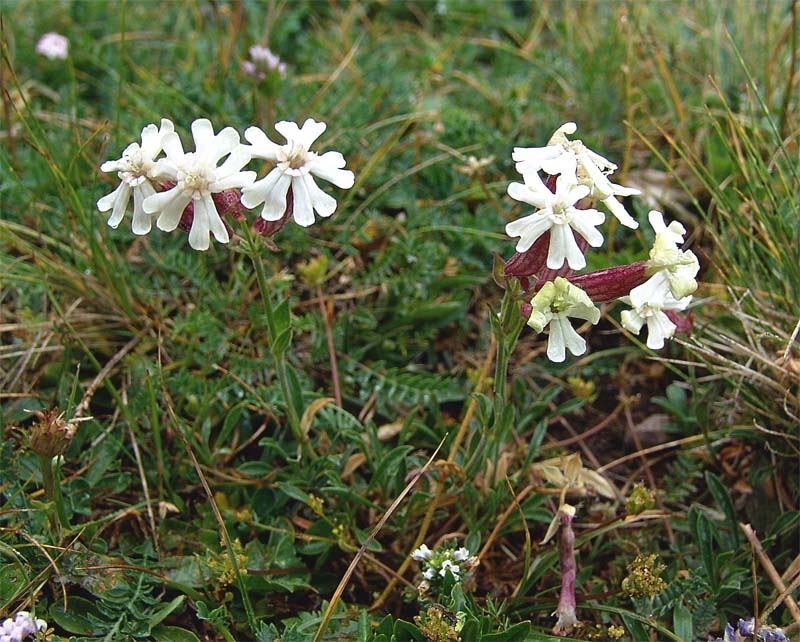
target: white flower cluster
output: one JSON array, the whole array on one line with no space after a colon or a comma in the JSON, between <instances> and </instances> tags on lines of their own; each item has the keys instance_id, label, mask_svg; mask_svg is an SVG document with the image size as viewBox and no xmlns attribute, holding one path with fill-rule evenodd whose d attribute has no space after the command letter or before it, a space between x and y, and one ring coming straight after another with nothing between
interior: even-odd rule
<instances>
[{"instance_id":1,"label":"white flower cluster","mask_svg":"<svg viewBox=\"0 0 800 642\"><path fill-rule=\"evenodd\" d=\"M38 632L46 630L48 624L43 620L38 618L34 618L26 611L20 611L12 618L7 618L0 626L0 642L20 642L29 636L34 635Z\"/></svg>"},{"instance_id":2,"label":"white flower cluster","mask_svg":"<svg viewBox=\"0 0 800 642\"><path fill-rule=\"evenodd\" d=\"M172 122L163 118L160 127L151 124L142 129L141 144L135 142L126 147L119 159L102 163L101 171L117 173L121 183L114 191L98 200L97 207L102 212L112 211L107 224L117 228L127 210L132 193L134 198L132 229L136 235L150 232L153 220L159 229L173 232L190 212L189 244L194 249L203 251L209 248L211 234L219 243L229 243L229 228L222 218L215 196L229 191L242 189L241 203L250 209L265 204L260 216L267 221L280 221L287 209L288 192L291 188L293 199L292 211L295 222L307 227L315 221L314 212L326 218L335 212L336 201L317 186L315 176L345 189L354 186L354 173L344 169L345 161L340 153L332 151L319 155L309 149L326 128L325 123L307 119L301 128L289 121L278 122L274 128L287 139L283 145L272 142L259 127L249 127L243 135L252 145L241 144L238 131L228 126L216 134L208 119L196 119L191 126L195 150L186 153ZM265 159L277 165L262 179L256 182L256 172L242 170L253 159Z\"/></svg>"},{"instance_id":3,"label":"white flower cluster","mask_svg":"<svg viewBox=\"0 0 800 642\"><path fill-rule=\"evenodd\" d=\"M577 357L586 351L586 343L571 326L568 317L583 319L596 325L601 314L588 294L566 279L575 271L587 267L582 246L601 247L604 235L596 228L605 221L605 214L588 206L599 200L623 226L636 229L638 224L617 198L639 194L638 190L614 184L607 178L617 167L608 160L589 149L579 140L570 140L566 137L576 132L576 124L569 122L557 129L546 147L515 148L512 156L524 183L512 182L508 187L508 196L535 207L533 212L506 225L506 234L517 239L516 252L529 252L538 241L546 242L546 259L542 258L548 270L555 271L533 297L528 325L540 333L549 325L548 358L559 363L565 359L567 350ZM647 280L630 290L630 296L621 298L634 308L622 313L622 325L636 334L646 322L648 329L647 347L658 350L677 328L668 313L685 310L697 285L695 278L700 266L692 251L683 251L677 246L684 241L685 230L679 222L665 224L661 212L651 211L649 220L656 234L649 261L643 267ZM615 279L610 269L605 275L597 274L596 282Z\"/></svg>"},{"instance_id":4,"label":"white flower cluster","mask_svg":"<svg viewBox=\"0 0 800 642\"><path fill-rule=\"evenodd\" d=\"M473 556L467 548L463 547L458 548L444 547L433 551L423 543L419 548L412 552L411 558L422 563L424 581L422 588L427 589L431 581L445 578L448 573L457 581L462 581L478 564L478 558Z\"/></svg>"}]
</instances>

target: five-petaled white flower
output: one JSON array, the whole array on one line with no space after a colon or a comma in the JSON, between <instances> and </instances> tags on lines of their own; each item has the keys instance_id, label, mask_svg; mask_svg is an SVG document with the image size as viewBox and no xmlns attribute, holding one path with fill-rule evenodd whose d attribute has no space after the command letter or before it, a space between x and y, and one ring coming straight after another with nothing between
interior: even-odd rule
<instances>
[{"instance_id":1,"label":"five-petaled white flower","mask_svg":"<svg viewBox=\"0 0 800 642\"><path fill-rule=\"evenodd\" d=\"M605 158L589 149L579 140L569 140L567 136L575 133L577 125L569 121L556 130L545 147L531 148L515 147L511 158L516 161L516 168L523 176L536 173L541 170L551 175L561 175L573 183L588 186L589 196L602 202L623 225L635 229L638 224L615 197L639 194L639 190L612 183L607 176L617 169L616 165Z\"/></svg>"},{"instance_id":2,"label":"five-petaled white flower","mask_svg":"<svg viewBox=\"0 0 800 642\"><path fill-rule=\"evenodd\" d=\"M553 281L547 282L536 294L531 301L532 310L527 324L540 334L549 324L549 336L547 348L547 356L553 362L563 362L566 357L566 348L575 356L582 355L586 350L586 342L574 329L568 319L570 317L583 319L595 324L599 321L600 312L585 292L562 277L558 277Z\"/></svg>"},{"instance_id":3,"label":"five-petaled white flower","mask_svg":"<svg viewBox=\"0 0 800 642\"><path fill-rule=\"evenodd\" d=\"M683 242L685 230L679 222L673 222L668 226L664 224L663 216L660 212L652 210L648 217L651 225L656 232L654 244L650 252L650 258L647 264L646 273L650 278L644 283L632 289L630 293L631 302L634 308L640 308L646 304L661 305L669 296L679 301L694 292L697 288L695 277L699 270L699 263L695 254L689 250L683 251L678 248L678 244Z\"/></svg>"},{"instance_id":4,"label":"five-petaled white flower","mask_svg":"<svg viewBox=\"0 0 800 642\"><path fill-rule=\"evenodd\" d=\"M287 141L283 146L272 142L259 127L249 127L243 136L251 145L252 157L273 161L277 165L263 178L242 190L242 202L245 207L254 208L264 203L260 216L269 222L279 220L284 216L287 205L287 193L291 188L293 196L293 218L300 225L306 227L315 222L314 212L323 217L331 216L336 208L336 200L317 186L314 176L324 179L341 188L351 188L354 183L354 173L344 169L346 161L340 152L330 151L318 155L309 148L326 129L325 123L308 118L300 129L294 122L280 121L274 127Z\"/></svg>"},{"instance_id":5,"label":"five-petaled white flower","mask_svg":"<svg viewBox=\"0 0 800 642\"><path fill-rule=\"evenodd\" d=\"M645 323L647 324L648 336L646 344L649 349L656 350L663 348L665 341L673 336L677 327L665 312L667 310L685 310L691 302L691 295L677 301L668 291L661 301L653 303L645 303L630 310L626 310L621 313L621 322L624 328L637 335ZM630 297L623 297L621 301L630 304Z\"/></svg>"},{"instance_id":6,"label":"five-petaled white flower","mask_svg":"<svg viewBox=\"0 0 800 642\"><path fill-rule=\"evenodd\" d=\"M158 161L153 171L176 184L172 189L149 196L144 202L144 211L157 216L156 227L165 231L173 231L180 222L183 211L189 203L193 202L194 213L188 241L192 248L198 250L208 250L211 233L221 244L230 241L228 231L219 214L211 195L225 190L244 187L255 180L255 171L240 171L251 159L250 148L240 144L239 132L228 126L215 135L212 124L206 118L193 121L191 128L195 146L195 152L184 152L179 136L173 132L164 136L163 147L166 157ZM227 159L218 167L219 161L227 154Z\"/></svg>"},{"instance_id":7,"label":"five-petaled white flower","mask_svg":"<svg viewBox=\"0 0 800 642\"><path fill-rule=\"evenodd\" d=\"M516 252L526 252L545 232L550 231L550 240L547 261L547 268L558 269L563 265L565 259L571 269L581 269L586 266L586 260L573 234L574 229L593 247L600 247L603 242L603 235L595 228L604 221L605 215L595 209L577 209L575 203L589 194L589 188L584 185L576 185L563 175L557 177L555 193L551 192L544 184L537 173L528 173L523 176L525 183L511 183L507 190L510 197L532 205L538 209L529 215L507 224L505 230L510 237L521 237L516 246Z\"/></svg>"},{"instance_id":8,"label":"five-petaled white flower","mask_svg":"<svg viewBox=\"0 0 800 642\"><path fill-rule=\"evenodd\" d=\"M119 159L104 162L99 169L104 172L117 172L121 182L117 188L97 201L97 207L100 212L112 211L107 223L113 228L117 228L127 209L131 193L133 193L134 205L132 220L132 231L139 235L147 234L151 230L152 216L146 213L143 208L144 199L156 193L156 189L151 181L155 178L154 169L156 164L155 159L161 152L163 141L166 135L174 131L173 122L162 118L160 129L153 124L146 125L141 132L141 143L131 143L123 152Z\"/></svg>"}]
</instances>

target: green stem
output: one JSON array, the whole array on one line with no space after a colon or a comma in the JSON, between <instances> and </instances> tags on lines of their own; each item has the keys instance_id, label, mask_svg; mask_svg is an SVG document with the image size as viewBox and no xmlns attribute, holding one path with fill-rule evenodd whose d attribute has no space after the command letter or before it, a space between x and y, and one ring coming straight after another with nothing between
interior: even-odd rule
<instances>
[{"instance_id":1,"label":"green stem","mask_svg":"<svg viewBox=\"0 0 800 642\"><path fill-rule=\"evenodd\" d=\"M314 450L307 436L302 430L294 399L289 384L285 354L285 350L275 349L276 341L282 331L290 331L290 326L285 329L278 328L274 307L271 298L264 269L259 250L260 245L253 235L248 225L244 222L245 237L247 241L247 253L253 264L266 318L270 345L275 361L275 368L281 390L286 407L290 427L305 456L313 461L319 457Z\"/></svg>"},{"instance_id":2,"label":"green stem","mask_svg":"<svg viewBox=\"0 0 800 642\"><path fill-rule=\"evenodd\" d=\"M39 463L43 481L45 497L49 505L48 516L56 541L60 543L62 536L62 522L66 524L63 508L63 499L61 495L60 488L54 469L58 464L56 460L52 457L38 455Z\"/></svg>"},{"instance_id":3,"label":"green stem","mask_svg":"<svg viewBox=\"0 0 800 642\"><path fill-rule=\"evenodd\" d=\"M491 439L490 457L494 467L492 474L495 484L501 447L505 443L508 430L513 422L513 417L509 417L509 412L507 408L507 384L509 360L512 354L523 325L521 317L519 313L516 292L515 281L510 281L502 299L499 316L493 323L497 348L493 386L494 397L493 402L494 414Z\"/></svg>"}]
</instances>

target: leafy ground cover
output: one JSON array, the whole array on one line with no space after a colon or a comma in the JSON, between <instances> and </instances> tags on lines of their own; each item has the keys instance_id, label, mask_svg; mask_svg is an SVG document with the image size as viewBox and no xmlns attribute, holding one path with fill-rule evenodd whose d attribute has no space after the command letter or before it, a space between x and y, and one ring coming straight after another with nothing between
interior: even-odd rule
<instances>
[{"instance_id":1,"label":"leafy ground cover","mask_svg":"<svg viewBox=\"0 0 800 642\"><path fill-rule=\"evenodd\" d=\"M707 640L749 616L796 633L800 612L792 597L799 584L798 474L800 234L796 3L528 3L16 2L2 5L0 195L0 618L25 610L47 621L49 640L551 640L565 569L563 505L571 506L578 624L560 632L574 639ZM492 260L514 254L503 226L526 212L505 190L518 176L510 154L514 146L541 146L566 121L577 122L582 140L620 166L614 180L643 192L625 205L642 226L632 233L612 223L603 246L587 254L588 270L645 259L652 237L646 222L650 208L682 222L701 265L691 330L655 354L620 325L619 308L604 304L599 324L581 329L589 351L558 364L547 360L545 338L526 328L510 343L494 319L509 309ZM335 189L337 213L306 229L289 223L264 247L248 242L193 251L182 231L134 236L128 218L114 230L95 206L119 181L98 167L166 117L187 141L190 123L201 117L241 133L255 124L271 135L276 120L327 122L321 149L341 151L356 179L352 190ZM268 46L285 66L258 79L244 63L253 45ZM66 35L67 58L45 56L35 46L46 32ZM71 435L41 432L69 421ZM439 575L446 561L462 570Z\"/></svg>"}]
</instances>

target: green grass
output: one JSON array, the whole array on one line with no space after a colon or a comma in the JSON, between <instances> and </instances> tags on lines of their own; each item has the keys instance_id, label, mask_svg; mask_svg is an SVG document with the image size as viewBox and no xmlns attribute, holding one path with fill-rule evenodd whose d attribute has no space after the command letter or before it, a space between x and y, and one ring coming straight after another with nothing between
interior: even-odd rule
<instances>
[{"instance_id":1,"label":"green grass","mask_svg":"<svg viewBox=\"0 0 800 642\"><path fill-rule=\"evenodd\" d=\"M615 501L569 494L577 513L579 640L621 625L626 640L707 640L731 621L767 612L770 622L789 627L796 618L762 566L768 558L790 586L798 531L798 352L799 230L795 5L743 3L492 3L18 2L2 5L0 211L0 619L24 608L48 620L56 640L202 640L421 639L429 604L417 599L418 564L403 564L414 547L454 538L482 557L470 584L445 583L434 596L447 612L463 612L462 640L550 640L560 581L556 539L542 545L560 490L532 473L531 464L576 451L618 491ZM702 265L693 334L655 356L622 334L611 309L586 335L590 353L560 365L546 361L543 340L525 328L511 354L506 403L492 397L492 316L503 295L492 279L492 253L512 254L502 226L524 210L504 194L508 181L517 180L511 148L544 145L554 128L572 119L585 143L620 165L619 183L634 183L646 193L630 205L641 223L652 205L685 222ZM343 153L357 179L352 191L335 190L337 213L306 230L289 223L275 239L279 251L265 253L266 288L275 303L286 299L294 335L286 361L287 398L282 389L255 273L246 253L216 244L207 254L191 251L182 232L134 237L127 218L113 231L94 205L116 182L97 168L164 116L173 119L186 145L191 121L207 116L217 129L315 118L329 124L321 144ZM60 409L70 419L84 398L90 403L60 465L51 467L60 492L45 494L47 472L29 446L33 410ZM254 85L239 67L250 45L265 41L289 65L285 81L267 91ZM667 588L651 600L630 599L620 587L638 553L659 555ZM625 236L617 225L612 241L589 257L591 269L646 258L647 231ZM304 263L323 255L328 261L322 285L337 360L343 407L337 407L316 284L301 276ZM624 499L639 480L657 493L657 511L626 519ZM51 30L71 39L68 61L49 61L33 51L38 37ZM625 443L634 427L652 418L664 428L655 447ZM319 458L301 457L288 418L290 403ZM756 556L739 523L752 523L764 553ZM468 156L490 159L478 174L462 171Z\"/></svg>"}]
</instances>

